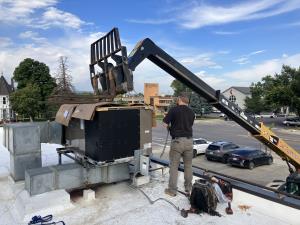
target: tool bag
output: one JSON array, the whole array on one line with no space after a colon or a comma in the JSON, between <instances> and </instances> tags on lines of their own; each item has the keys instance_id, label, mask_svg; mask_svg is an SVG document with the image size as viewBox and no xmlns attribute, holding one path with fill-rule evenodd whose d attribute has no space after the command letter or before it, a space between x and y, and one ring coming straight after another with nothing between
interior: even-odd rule
<instances>
[{"instance_id":1,"label":"tool bag","mask_svg":"<svg viewBox=\"0 0 300 225\"><path fill-rule=\"evenodd\" d=\"M191 209L195 210L195 213L198 213L205 212L211 215L216 215L220 216L218 212L216 212L217 202L217 198L215 194L214 189L212 185L209 181L200 179L196 180L192 187L192 191L190 197Z\"/></svg>"}]
</instances>

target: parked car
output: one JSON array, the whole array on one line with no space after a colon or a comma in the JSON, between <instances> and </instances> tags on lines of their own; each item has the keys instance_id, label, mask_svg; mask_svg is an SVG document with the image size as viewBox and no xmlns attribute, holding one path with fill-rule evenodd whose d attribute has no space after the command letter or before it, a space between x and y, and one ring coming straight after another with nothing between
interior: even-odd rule
<instances>
[{"instance_id":1,"label":"parked car","mask_svg":"<svg viewBox=\"0 0 300 225\"><path fill-rule=\"evenodd\" d=\"M232 152L231 153L228 159L228 163L233 166L237 166L247 168L252 170L254 167L262 165L270 165L273 163L273 159L272 155L257 149L251 149L239 148Z\"/></svg>"},{"instance_id":2,"label":"parked car","mask_svg":"<svg viewBox=\"0 0 300 225\"><path fill-rule=\"evenodd\" d=\"M198 138L193 140L193 157L195 157L199 154L201 154L205 153L206 148L207 150L208 145L212 143L212 142L206 140L202 138Z\"/></svg>"},{"instance_id":3,"label":"parked car","mask_svg":"<svg viewBox=\"0 0 300 225\"><path fill-rule=\"evenodd\" d=\"M227 162L229 155L230 152L238 148L239 148L239 146L231 142L223 141L218 141L210 144L207 148L205 153L207 160L211 161L212 160L220 161L224 163L228 163Z\"/></svg>"},{"instance_id":4,"label":"parked car","mask_svg":"<svg viewBox=\"0 0 300 225\"><path fill-rule=\"evenodd\" d=\"M253 118L259 119L263 118L260 116L262 115L256 114L252 115L255 117Z\"/></svg>"},{"instance_id":5,"label":"parked car","mask_svg":"<svg viewBox=\"0 0 300 225\"><path fill-rule=\"evenodd\" d=\"M274 113L262 113L258 115L256 114L253 116L258 119L263 118L274 118L278 116Z\"/></svg>"},{"instance_id":6,"label":"parked car","mask_svg":"<svg viewBox=\"0 0 300 225\"><path fill-rule=\"evenodd\" d=\"M286 118L283 122L284 125L289 126L300 126L300 118L298 117L295 117L291 118Z\"/></svg>"}]
</instances>

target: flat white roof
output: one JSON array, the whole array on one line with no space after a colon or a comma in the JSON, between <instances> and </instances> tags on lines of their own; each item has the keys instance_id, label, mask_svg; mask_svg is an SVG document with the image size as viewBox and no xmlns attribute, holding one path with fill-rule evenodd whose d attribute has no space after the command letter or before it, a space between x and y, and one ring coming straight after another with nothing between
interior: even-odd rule
<instances>
[{"instance_id":1,"label":"flat white roof","mask_svg":"<svg viewBox=\"0 0 300 225\"><path fill-rule=\"evenodd\" d=\"M295 225L299 224L300 211L283 205L281 205L234 189L234 194L232 206L234 215L226 215L225 211L226 205L219 204L216 210L224 216L220 217L212 216L206 214L197 215L193 214L189 214L187 218L183 218L175 208L169 204L163 201L159 201L152 205L149 202L142 193L137 190L130 187L128 181L115 184L105 185L101 185L95 189L96 199L92 201L84 201L82 196L75 193L71 196L72 201L67 204L60 203L60 194L64 195L61 191L57 196L57 206L49 206L51 200L55 202L51 196L55 196L55 192L35 196L36 208L30 215L20 211L20 193L24 194L24 182L13 183L8 179L9 163L9 153L1 144L0 149L0 225L13 224L28 224L30 217L34 215L46 216L48 214L53 214L55 221L63 220L68 225L97 224L114 225L118 224L127 225L143 225L174 224L178 225L189 224L193 225L206 224L212 225L216 224L229 225L253 225L266 224L277 225L291 224ZM187 198L180 194L173 198L164 194L164 190L167 186L168 176L167 170L164 176L158 170L153 176L149 184L142 186L142 190L153 200L160 198L166 198L180 208L189 209L189 202ZM57 157L54 145L47 144L42 144L43 166L57 164ZM182 189L183 181L183 176L180 172L179 181L179 188ZM243 210L244 206L249 207L247 210ZM25 210L30 211L29 206Z\"/></svg>"}]
</instances>

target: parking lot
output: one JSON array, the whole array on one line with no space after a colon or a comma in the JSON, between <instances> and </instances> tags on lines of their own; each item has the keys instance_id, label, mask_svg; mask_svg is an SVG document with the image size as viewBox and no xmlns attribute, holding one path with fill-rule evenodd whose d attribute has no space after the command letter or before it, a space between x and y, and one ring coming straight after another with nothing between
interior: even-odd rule
<instances>
[{"instance_id":1,"label":"parking lot","mask_svg":"<svg viewBox=\"0 0 300 225\"><path fill-rule=\"evenodd\" d=\"M286 163L279 158L276 154L272 152L274 162L272 165L268 165L257 167L252 170L234 167L217 162L207 161L205 155L200 155L193 159L193 165L201 167L209 170L218 172L235 177L263 185L266 185L276 179L285 180L289 172ZM248 146L262 149L266 148L259 142L248 134L248 132L232 121L226 121L219 119L210 119L208 120L199 120L195 122L194 128L194 138L204 138L210 141L224 140L233 142L241 146ZM153 128L153 153L159 157L164 145L167 133L161 122L157 122L157 127ZM300 131L286 130L279 126L273 128L274 132L297 150L300 150ZM163 158L168 158L169 147L171 138L169 137L166 150ZM268 121L268 123L272 123L272 121Z\"/></svg>"}]
</instances>

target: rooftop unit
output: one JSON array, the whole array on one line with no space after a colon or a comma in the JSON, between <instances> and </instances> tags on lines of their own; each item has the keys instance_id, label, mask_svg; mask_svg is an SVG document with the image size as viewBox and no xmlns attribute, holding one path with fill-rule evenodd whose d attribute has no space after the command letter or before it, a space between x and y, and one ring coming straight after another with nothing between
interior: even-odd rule
<instances>
[{"instance_id":1,"label":"rooftop unit","mask_svg":"<svg viewBox=\"0 0 300 225\"><path fill-rule=\"evenodd\" d=\"M149 107L142 105L135 106L121 105L110 103L99 103L95 104L88 104L72 105L68 104L62 105L57 114L56 121L65 125L64 136L66 146L73 149L98 162L108 162L123 158L132 157L136 149L143 149L149 153L151 152L152 130L152 111Z\"/></svg>"}]
</instances>

